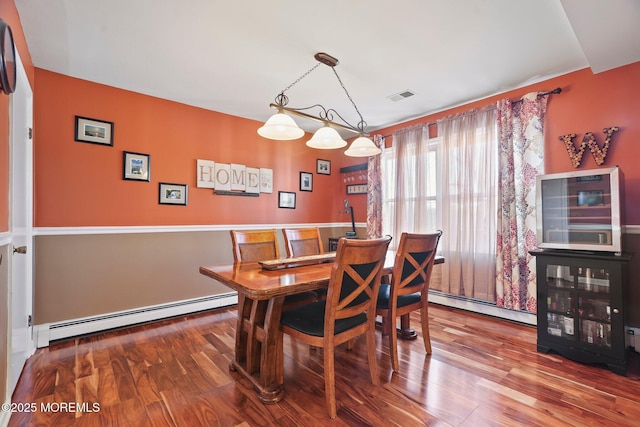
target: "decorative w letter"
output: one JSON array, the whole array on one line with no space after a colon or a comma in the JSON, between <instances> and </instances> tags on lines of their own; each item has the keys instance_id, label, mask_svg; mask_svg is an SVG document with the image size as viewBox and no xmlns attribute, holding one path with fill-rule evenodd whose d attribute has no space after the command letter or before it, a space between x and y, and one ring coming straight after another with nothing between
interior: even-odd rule
<instances>
[{"instance_id":1,"label":"decorative w letter","mask_svg":"<svg viewBox=\"0 0 640 427\"><path fill-rule=\"evenodd\" d=\"M597 165L601 165L604 163L613 133L619 130L619 128L614 126L615 127L604 128L605 140L602 148L598 145L592 132L586 132L578 150L577 151L572 140L576 137L576 134L568 134L560 136L559 139L564 142L567 151L571 162L575 169L579 167L585 150L587 146L591 152Z\"/></svg>"}]
</instances>

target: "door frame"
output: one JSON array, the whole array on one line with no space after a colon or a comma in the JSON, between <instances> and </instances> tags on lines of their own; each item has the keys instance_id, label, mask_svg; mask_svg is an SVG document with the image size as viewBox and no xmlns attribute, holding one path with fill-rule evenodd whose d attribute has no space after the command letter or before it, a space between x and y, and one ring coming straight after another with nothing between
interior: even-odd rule
<instances>
[{"instance_id":1,"label":"door frame","mask_svg":"<svg viewBox=\"0 0 640 427\"><path fill-rule=\"evenodd\" d=\"M32 322L33 304L33 278L34 256L33 223L33 141L32 137L33 119L33 92L18 52L16 50L16 89L10 98L9 192L10 198L9 223L12 242L8 251L9 259L9 316L8 347L11 349L7 356L8 396L12 395L25 362L35 351ZM21 246L26 246L26 253L15 253L12 249Z\"/></svg>"}]
</instances>

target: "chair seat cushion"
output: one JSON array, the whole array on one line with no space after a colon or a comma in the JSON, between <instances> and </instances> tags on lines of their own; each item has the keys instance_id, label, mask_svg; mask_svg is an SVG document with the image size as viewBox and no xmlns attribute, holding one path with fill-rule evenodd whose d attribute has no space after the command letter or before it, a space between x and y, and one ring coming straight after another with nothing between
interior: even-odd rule
<instances>
[{"instance_id":1,"label":"chair seat cushion","mask_svg":"<svg viewBox=\"0 0 640 427\"><path fill-rule=\"evenodd\" d=\"M381 284L379 291L377 302L377 308L385 309L389 307L390 291L390 284ZM399 296L398 298L397 307L401 307L415 303L420 301L421 297L420 293L414 293L412 294Z\"/></svg>"},{"instance_id":2,"label":"chair seat cushion","mask_svg":"<svg viewBox=\"0 0 640 427\"><path fill-rule=\"evenodd\" d=\"M284 311L281 318L281 324L309 335L321 337L324 336L324 318L325 314L326 300L322 300L313 303L304 305L290 310ZM363 313L350 318L336 320L335 325L335 335L350 329L367 321L366 314Z\"/></svg>"}]
</instances>

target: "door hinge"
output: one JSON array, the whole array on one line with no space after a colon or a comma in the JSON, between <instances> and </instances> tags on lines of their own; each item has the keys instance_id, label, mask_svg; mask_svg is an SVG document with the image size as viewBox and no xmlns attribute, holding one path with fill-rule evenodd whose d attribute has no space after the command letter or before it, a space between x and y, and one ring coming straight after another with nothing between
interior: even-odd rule
<instances>
[{"instance_id":1,"label":"door hinge","mask_svg":"<svg viewBox=\"0 0 640 427\"><path fill-rule=\"evenodd\" d=\"M33 129L30 127L28 131L28 138L31 140L33 136Z\"/></svg>"},{"instance_id":2,"label":"door hinge","mask_svg":"<svg viewBox=\"0 0 640 427\"><path fill-rule=\"evenodd\" d=\"M14 247L13 250L14 255L15 253L22 254L26 254L27 252L27 246L22 246L18 247Z\"/></svg>"},{"instance_id":3,"label":"door hinge","mask_svg":"<svg viewBox=\"0 0 640 427\"><path fill-rule=\"evenodd\" d=\"M32 325L32 315L28 315L28 327L31 327Z\"/></svg>"}]
</instances>

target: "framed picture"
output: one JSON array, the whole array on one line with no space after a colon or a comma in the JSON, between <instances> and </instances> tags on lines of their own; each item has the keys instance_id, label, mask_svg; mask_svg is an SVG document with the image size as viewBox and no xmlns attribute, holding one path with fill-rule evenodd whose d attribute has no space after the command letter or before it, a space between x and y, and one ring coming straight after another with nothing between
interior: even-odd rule
<instances>
[{"instance_id":1,"label":"framed picture","mask_svg":"<svg viewBox=\"0 0 640 427\"><path fill-rule=\"evenodd\" d=\"M183 205L187 205L188 193L188 186L184 184L164 183L162 181L159 185L159 204Z\"/></svg>"},{"instance_id":2,"label":"framed picture","mask_svg":"<svg viewBox=\"0 0 640 427\"><path fill-rule=\"evenodd\" d=\"M331 174L331 161L329 160L317 159L317 169L316 173L318 174L329 175Z\"/></svg>"},{"instance_id":3,"label":"framed picture","mask_svg":"<svg viewBox=\"0 0 640 427\"><path fill-rule=\"evenodd\" d=\"M308 172L300 172L300 191L307 191L311 192L313 189L313 174Z\"/></svg>"},{"instance_id":4,"label":"framed picture","mask_svg":"<svg viewBox=\"0 0 640 427\"><path fill-rule=\"evenodd\" d=\"M278 207L281 208L295 209L296 205L296 193L294 192L278 191Z\"/></svg>"},{"instance_id":5,"label":"framed picture","mask_svg":"<svg viewBox=\"0 0 640 427\"><path fill-rule=\"evenodd\" d=\"M368 189L368 185L366 184L352 184L346 186L346 193L349 194L367 194Z\"/></svg>"},{"instance_id":6,"label":"framed picture","mask_svg":"<svg viewBox=\"0 0 640 427\"><path fill-rule=\"evenodd\" d=\"M150 181L150 155L146 154L125 151L123 154L123 179L128 180Z\"/></svg>"},{"instance_id":7,"label":"framed picture","mask_svg":"<svg viewBox=\"0 0 640 427\"><path fill-rule=\"evenodd\" d=\"M75 116L75 141L81 142L92 143L103 145L113 146L113 139L114 123L106 121L98 120L79 116Z\"/></svg>"}]
</instances>

